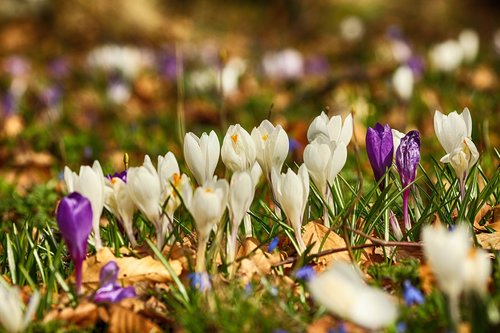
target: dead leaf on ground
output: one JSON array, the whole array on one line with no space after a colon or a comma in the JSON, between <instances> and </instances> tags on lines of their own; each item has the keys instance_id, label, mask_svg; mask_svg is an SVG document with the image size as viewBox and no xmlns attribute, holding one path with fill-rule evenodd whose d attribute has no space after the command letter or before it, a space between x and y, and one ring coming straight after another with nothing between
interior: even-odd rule
<instances>
[{"instance_id":1,"label":"dead leaf on ground","mask_svg":"<svg viewBox=\"0 0 500 333\"><path fill-rule=\"evenodd\" d=\"M343 238L322 224L315 221L312 221L305 225L302 236L307 246L314 244L311 250L310 254L318 253L322 251L343 248L347 247ZM337 260L349 261L350 259L347 251L330 254L318 258L318 268L325 268L330 265L332 261Z\"/></svg>"},{"instance_id":2,"label":"dead leaf on ground","mask_svg":"<svg viewBox=\"0 0 500 333\"><path fill-rule=\"evenodd\" d=\"M369 331L361 327L347 321L343 322L336 319L329 315L326 315L319 318L310 324L307 328L306 333L325 333L333 331L344 331L352 333L364 333ZM344 330L342 330L338 325L343 325ZM338 327L340 329L334 329Z\"/></svg>"},{"instance_id":3,"label":"dead leaf on ground","mask_svg":"<svg viewBox=\"0 0 500 333\"><path fill-rule=\"evenodd\" d=\"M43 321L46 323L54 320L63 321L76 325L80 327L93 327L99 317L98 308L96 304L88 302L90 303L81 303L75 308L70 307L66 307L62 309L57 309L53 310L46 315Z\"/></svg>"},{"instance_id":4,"label":"dead leaf on ground","mask_svg":"<svg viewBox=\"0 0 500 333\"><path fill-rule=\"evenodd\" d=\"M490 224L487 222L486 224L482 225L479 223L482 219L493 211L493 207L491 205L487 204L483 206L476 215L474 221L474 228L478 230L486 230L486 225Z\"/></svg>"},{"instance_id":5,"label":"dead leaf on ground","mask_svg":"<svg viewBox=\"0 0 500 333\"><path fill-rule=\"evenodd\" d=\"M484 233L477 235L477 238L478 242L483 248L488 249L500 250L500 232L498 231L497 231L493 233ZM500 223L497 227L497 228L500 227Z\"/></svg>"},{"instance_id":6,"label":"dead leaf on ground","mask_svg":"<svg viewBox=\"0 0 500 333\"><path fill-rule=\"evenodd\" d=\"M112 253L110 248L105 247L98 252L95 256L90 257L84 262L83 269L83 284L87 286L97 286L99 281L99 273L101 268L111 260L116 262L120 269L118 279L125 285L130 285L138 281L161 282L165 282L172 281L172 278L167 270L161 262L149 256L142 258L127 257L117 258ZM180 260L170 260L169 262L173 270L177 276L181 274L182 270L182 266Z\"/></svg>"},{"instance_id":7,"label":"dead leaf on ground","mask_svg":"<svg viewBox=\"0 0 500 333\"><path fill-rule=\"evenodd\" d=\"M422 287L422 289L426 295L430 294L435 283L435 276L434 276L430 267L427 263L421 263L421 264L418 271Z\"/></svg>"},{"instance_id":8,"label":"dead leaf on ground","mask_svg":"<svg viewBox=\"0 0 500 333\"><path fill-rule=\"evenodd\" d=\"M273 265L279 262L282 258L279 253L268 253L263 251L259 246L258 241L254 238L246 238L243 242L238 251L236 258L248 257L241 260L237 270L238 277L241 278L243 284L250 282L253 276L256 275L262 276L270 273Z\"/></svg>"},{"instance_id":9,"label":"dead leaf on ground","mask_svg":"<svg viewBox=\"0 0 500 333\"><path fill-rule=\"evenodd\" d=\"M162 330L155 324L151 321L147 319L143 316L135 313L128 309L118 305L112 305L109 310L110 314L109 325L108 333L124 333L147 332L153 333L154 332L162 332Z\"/></svg>"}]
</instances>

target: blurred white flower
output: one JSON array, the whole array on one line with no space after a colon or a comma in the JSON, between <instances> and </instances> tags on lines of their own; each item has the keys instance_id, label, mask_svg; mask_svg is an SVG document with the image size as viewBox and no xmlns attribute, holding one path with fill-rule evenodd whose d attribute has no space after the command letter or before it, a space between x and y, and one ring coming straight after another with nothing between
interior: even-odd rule
<instances>
[{"instance_id":1,"label":"blurred white flower","mask_svg":"<svg viewBox=\"0 0 500 333\"><path fill-rule=\"evenodd\" d=\"M290 169L288 169L287 173L280 174L275 168L272 174L274 191L276 198L287 217L290 225L294 230L299 252L300 254L307 248L301 236L301 230L303 218L309 195L309 177L307 168L305 164L302 164L296 174Z\"/></svg>"},{"instance_id":2,"label":"blurred white flower","mask_svg":"<svg viewBox=\"0 0 500 333\"><path fill-rule=\"evenodd\" d=\"M87 63L90 67L107 71L116 71L121 73L128 79L130 80L135 78L141 70L152 67L154 62L154 58L151 51L130 46L123 46L110 44L97 47L90 51L87 57Z\"/></svg>"},{"instance_id":3,"label":"blurred white flower","mask_svg":"<svg viewBox=\"0 0 500 333\"><path fill-rule=\"evenodd\" d=\"M388 294L376 288L367 285L356 270L350 263L344 262L337 262L329 269L315 278L311 279L308 285L309 289L314 300L321 305L325 306L328 311L344 319L346 319L371 330L379 330L395 322L398 314L397 307L395 303Z\"/></svg>"},{"instance_id":4,"label":"blurred white flower","mask_svg":"<svg viewBox=\"0 0 500 333\"><path fill-rule=\"evenodd\" d=\"M18 287L9 286L4 283L0 283L0 322L4 329L9 333L19 333L24 331L28 326L38 307L40 299L40 295L38 291L35 291L32 296L26 309L25 306L21 298L20 291Z\"/></svg>"},{"instance_id":5,"label":"blurred white flower","mask_svg":"<svg viewBox=\"0 0 500 333\"><path fill-rule=\"evenodd\" d=\"M183 148L185 161L189 169L190 169L199 185L203 185L212 180L219 159L220 151L220 147L219 140L215 132L211 131L209 135L206 133L202 133L201 137L196 136L194 133L190 132L185 135Z\"/></svg>"},{"instance_id":6,"label":"blurred white flower","mask_svg":"<svg viewBox=\"0 0 500 333\"><path fill-rule=\"evenodd\" d=\"M266 75L273 79L298 79L304 74L304 60L302 54L298 51L292 48L288 48L281 51L275 52L269 52L264 55L263 60L263 68Z\"/></svg>"},{"instance_id":7,"label":"blurred white flower","mask_svg":"<svg viewBox=\"0 0 500 333\"><path fill-rule=\"evenodd\" d=\"M357 16L347 16L341 20L340 25L340 30L342 38L348 41L356 41L362 38L364 34L365 30L363 21Z\"/></svg>"},{"instance_id":8,"label":"blurred white flower","mask_svg":"<svg viewBox=\"0 0 500 333\"><path fill-rule=\"evenodd\" d=\"M246 63L243 59L235 57L237 58L230 58L227 62L223 68L221 77L222 81L222 88L224 96L229 96L233 94L238 91L239 86L238 82L240 78L244 73L246 69Z\"/></svg>"},{"instance_id":9,"label":"blurred white flower","mask_svg":"<svg viewBox=\"0 0 500 333\"><path fill-rule=\"evenodd\" d=\"M407 66L402 65L394 73L392 79L392 84L395 90L399 97L403 100L408 100L412 97L414 82L414 78L412 70Z\"/></svg>"},{"instance_id":10,"label":"blurred white flower","mask_svg":"<svg viewBox=\"0 0 500 333\"><path fill-rule=\"evenodd\" d=\"M438 70L446 72L450 72L454 70L459 67L463 60L464 56L464 52L459 42L450 39L442 43L436 45L431 49L429 53L429 57L433 66Z\"/></svg>"},{"instance_id":11,"label":"blurred white flower","mask_svg":"<svg viewBox=\"0 0 500 333\"><path fill-rule=\"evenodd\" d=\"M476 292L481 295L486 294L487 290L488 280L491 274L492 270L491 260L489 254L485 251L480 249L472 248L469 251L465 264L465 290L470 291Z\"/></svg>"},{"instance_id":12,"label":"blurred white flower","mask_svg":"<svg viewBox=\"0 0 500 333\"><path fill-rule=\"evenodd\" d=\"M471 62L475 60L478 54L480 41L477 32L471 29L466 29L461 32L458 38L458 41L462 48L465 62Z\"/></svg>"},{"instance_id":13,"label":"blurred white flower","mask_svg":"<svg viewBox=\"0 0 500 333\"><path fill-rule=\"evenodd\" d=\"M256 149L255 144L250 134L238 124L229 126L229 127L223 140L221 151L221 158L226 167L232 172L247 170L250 170L256 161Z\"/></svg>"},{"instance_id":14,"label":"blurred white flower","mask_svg":"<svg viewBox=\"0 0 500 333\"><path fill-rule=\"evenodd\" d=\"M96 250L99 250L102 246L100 235L100 220L103 208L104 208L105 184L103 172L100 163L96 160L91 167L89 166L81 166L78 175L66 166L64 170L64 179L69 193L77 192L89 199L91 203L93 216L93 227Z\"/></svg>"}]
</instances>

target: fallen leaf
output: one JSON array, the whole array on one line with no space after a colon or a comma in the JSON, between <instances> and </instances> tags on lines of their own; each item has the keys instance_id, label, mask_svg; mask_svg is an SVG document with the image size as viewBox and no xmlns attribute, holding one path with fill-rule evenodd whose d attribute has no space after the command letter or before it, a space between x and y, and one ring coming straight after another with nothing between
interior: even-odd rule
<instances>
[{"instance_id":1,"label":"fallen leaf","mask_svg":"<svg viewBox=\"0 0 500 333\"><path fill-rule=\"evenodd\" d=\"M110 314L109 326L108 333L124 333L147 332L151 333L156 332L161 332L162 330L156 325L152 322L141 315L137 314L130 310L121 306L117 305L112 305L109 310Z\"/></svg>"},{"instance_id":2,"label":"fallen leaf","mask_svg":"<svg viewBox=\"0 0 500 333\"><path fill-rule=\"evenodd\" d=\"M302 236L307 246L314 244L311 250L310 254L318 253L322 251L336 249L345 248L346 244L343 238L322 224L315 221L312 221L305 225ZM330 265L332 261L337 260L349 261L350 259L347 251L340 252L326 255L318 258L318 268L322 267L325 268Z\"/></svg>"},{"instance_id":3,"label":"fallen leaf","mask_svg":"<svg viewBox=\"0 0 500 333\"><path fill-rule=\"evenodd\" d=\"M346 321L341 321L336 319L329 315L326 315L319 318L310 324L307 328L306 333L325 333L334 331L335 332L339 332L344 331L352 333L363 333L368 332L367 330L350 322Z\"/></svg>"},{"instance_id":4,"label":"fallen leaf","mask_svg":"<svg viewBox=\"0 0 500 333\"><path fill-rule=\"evenodd\" d=\"M500 232L497 231L493 233L484 233L477 235L477 239L479 244L484 248L486 249L490 249L499 250L500 248ZM500 227L500 224L495 227Z\"/></svg>"},{"instance_id":5,"label":"fallen leaf","mask_svg":"<svg viewBox=\"0 0 500 333\"><path fill-rule=\"evenodd\" d=\"M474 228L476 228L478 230L486 230L485 226L489 223L487 221L486 224L482 225L481 226L480 221L491 212L493 211L493 207L491 205L487 204L483 206L482 206L478 213L476 215L474 221Z\"/></svg>"},{"instance_id":6,"label":"fallen leaf","mask_svg":"<svg viewBox=\"0 0 500 333\"><path fill-rule=\"evenodd\" d=\"M68 307L61 309L57 309L50 312L46 315L43 321L46 323L54 320L63 321L76 325L80 327L90 327L94 326L98 318L98 307L93 303L80 303L76 308Z\"/></svg>"},{"instance_id":7,"label":"fallen leaf","mask_svg":"<svg viewBox=\"0 0 500 333\"><path fill-rule=\"evenodd\" d=\"M237 275L241 280L243 284L250 282L254 275L264 276L270 273L273 265L277 263L282 259L280 253L268 253L263 251L259 246L258 241L254 238L246 238L243 242L238 251L236 258L248 257L241 260L237 269Z\"/></svg>"},{"instance_id":8,"label":"fallen leaf","mask_svg":"<svg viewBox=\"0 0 500 333\"><path fill-rule=\"evenodd\" d=\"M142 258L128 257L116 258L112 253L110 248L105 247L98 252L95 256L90 257L84 262L83 269L83 284L89 286L97 286L99 279L99 273L101 268L107 263L112 260L116 262L120 269L118 279L125 285L130 285L138 281L161 282L165 282L172 281L172 278L167 270L161 262L149 256ZM181 275L182 267L180 260L169 260L170 265L177 276Z\"/></svg>"}]
</instances>

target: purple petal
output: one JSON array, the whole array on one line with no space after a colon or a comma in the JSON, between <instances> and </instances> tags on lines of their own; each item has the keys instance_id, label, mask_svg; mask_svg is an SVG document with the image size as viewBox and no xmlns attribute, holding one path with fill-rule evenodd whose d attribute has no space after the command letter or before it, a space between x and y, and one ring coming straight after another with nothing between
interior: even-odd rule
<instances>
[{"instance_id":1,"label":"purple petal","mask_svg":"<svg viewBox=\"0 0 500 333\"><path fill-rule=\"evenodd\" d=\"M94 297L94 302L99 303L107 302L110 303L115 303L120 301L126 298L136 297L135 288L131 286L123 288L118 286L118 287L111 290L98 289Z\"/></svg>"},{"instance_id":2,"label":"purple petal","mask_svg":"<svg viewBox=\"0 0 500 333\"><path fill-rule=\"evenodd\" d=\"M310 281L312 279L316 276L316 273L312 266L308 265L305 265L297 270L295 273L295 277L298 279L306 281Z\"/></svg>"},{"instance_id":3,"label":"purple petal","mask_svg":"<svg viewBox=\"0 0 500 333\"><path fill-rule=\"evenodd\" d=\"M114 261L109 261L108 263L101 268L99 275L99 286L101 287L105 287L111 285L115 286L116 281L118 277L119 268L116 262Z\"/></svg>"},{"instance_id":4,"label":"purple petal","mask_svg":"<svg viewBox=\"0 0 500 333\"><path fill-rule=\"evenodd\" d=\"M388 124L384 126L378 123L377 123L374 128L368 128L366 138L366 148L368 157L376 180L379 181L384 176L386 169L391 167L393 155L393 141L391 128ZM381 184L380 188L384 188L384 184Z\"/></svg>"},{"instance_id":5,"label":"purple petal","mask_svg":"<svg viewBox=\"0 0 500 333\"><path fill-rule=\"evenodd\" d=\"M71 259L73 260L75 266L77 281L77 289L80 290L81 280L81 266L86 256L87 248L87 240L92 228L92 210L90 200L75 191L62 199L58 207L56 216L60 232L67 245Z\"/></svg>"},{"instance_id":6,"label":"purple petal","mask_svg":"<svg viewBox=\"0 0 500 333\"><path fill-rule=\"evenodd\" d=\"M211 289L211 284L209 275L205 272L195 272L190 274L189 273L188 278L191 282L190 284L192 288L199 290L201 292L203 292Z\"/></svg>"},{"instance_id":7,"label":"purple petal","mask_svg":"<svg viewBox=\"0 0 500 333\"><path fill-rule=\"evenodd\" d=\"M278 237L274 237L271 241L268 247L267 253L272 253L276 247L277 247L279 243L279 239Z\"/></svg>"},{"instance_id":8,"label":"purple petal","mask_svg":"<svg viewBox=\"0 0 500 333\"><path fill-rule=\"evenodd\" d=\"M420 304L424 303L425 299L421 291L412 285L410 281L409 280L405 280L403 284L403 297L407 306L410 306L414 304Z\"/></svg>"},{"instance_id":9,"label":"purple petal","mask_svg":"<svg viewBox=\"0 0 500 333\"><path fill-rule=\"evenodd\" d=\"M106 178L110 180L114 179L112 178L117 178L121 179L124 183L127 183L127 170L125 170L121 172L116 172L112 175L110 174L106 175Z\"/></svg>"},{"instance_id":10,"label":"purple petal","mask_svg":"<svg viewBox=\"0 0 500 333\"><path fill-rule=\"evenodd\" d=\"M396 164L400 177L403 188L407 186L415 180L418 165L420 160L420 136L418 131L410 131L402 138L399 146L396 152Z\"/></svg>"}]
</instances>

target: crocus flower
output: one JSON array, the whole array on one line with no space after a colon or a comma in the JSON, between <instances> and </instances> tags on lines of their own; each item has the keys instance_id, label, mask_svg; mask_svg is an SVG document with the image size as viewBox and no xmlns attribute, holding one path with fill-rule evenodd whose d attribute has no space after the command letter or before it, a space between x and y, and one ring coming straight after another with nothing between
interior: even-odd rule
<instances>
[{"instance_id":1,"label":"crocus flower","mask_svg":"<svg viewBox=\"0 0 500 333\"><path fill-rule=\"evenodd\" d=\"M423 304L425 300L424 296L421 291L414 286L413 286L409 280L405 280L403 284L403 297L405 302L407 306L410 306L416 304Z\"/></svg>"},{"instance_id":2,"label":"crocus flower","mask_svg":"<svg viewBox=\"0 0 500 333\"><path fill-rule=\"evenodd\" d=\"M417 169L420 159L420 133L414 130L407 133L401 140L396 153L396 164L398 172L400 176L401 182L403 189L403 213L405 224L407 230L411 228L411 223L409 218L408 209L410 189L409 185L415 180Z\"/></svg>"},{"instance_id":3,"label":"crocus flower","mask_svg":"<svg viewBox=\"0 0 500 333\"><path fill-rule=\"evenodd\" d=\"M301 230L303 218L309 195L309 179L308 170L305 164L302 164L299 169L297 174L290 169L288 169L287 173L279 174L276 172L273 173L273 186L275 187L274 191L276 198L287 217L290 225L294 230L298 248L298 252L301 253L307 248L301 236Z\"/></svg>"},{"instance_id":4,"label":"crocus flower","mask_svg":"<svg viewBox=\"0 0 500 333\"><path fill-rule=\"evenodd\" d=\"M474 61L477 56L479 49L479 45L480 41L477 32L471 29L465 29L459 34L458 41L462 49L465 62L470 62Z\"/></svg>"},{"instance_id":5,"label":"crocus flower","mask_svg":"<svg viewBox=\"0 0 500 333\"><path fill-rule=\"evenodd\" d=\"M93 212L91 202L85 197L77 192L73 192L61 200L57 209L57 221L62 236L65 241L69 251L70 256L75 266L77 292L79 293L81 289L82 273L82 265L87 253L87 243L88 237L92 228Z\"/></svg>"},{"instance_id":6,"label":"crocus flower","mask_svg":"<svg viewBox=\"0 0 500 333\"><path fill-rule=\"evenodd\" d=\"M187 133L184 138L184 143L183 147L186 164L193 174L198 184L202 186L212 180L219 159L220 151L220 146L218 138L214 131L211 131L210 134L204 133L199 138L191 132Z\"/></svg>"},{"instance_id":7,"label":"crocus flower","mask_svg":"<svg viewBox=\"0 0 500 333\"><path fill-rule=\"evenodd\" d=\"M405 101L409 100L412 96L414 83L414 75L411 69L408 66L404 65L397 68L393 75L392 80L392 84L396 92L401 99Z\"/></svg>"},{"instance_id":8,"label":"crocus flower","mask_svg":"<svg viewBox=\"0 0 500 333\"><path fill-rule=\"evenodd\" d=\"M221 151L221 158L226 167L232 172L250 170L253 166L256 160L256 148L253 140L249 133L238 124L229 127L223 141Z\"/></svg>"},{"instance_id":9,"label":"crocus flower","mask_svg":"<svg viewBox=\"0 0 500 333\"><path fill-rule=\"evenodd\" d=\"M391 129L387 123L385 126L377 123L374 128L368 128L366 136L366 146L367 154L377 183L383 177L387 169L391 167L393 156L393 138ZM383 181L379 186L382 190L385 185Z\"/></svg>"},{"instance_id":10,"label":"crocus flower","mask_svg":"<svg viewBox=\"0 0 500 333\"><path fill-rule=\"evenodd\" d=\"M264 119L260 125L252 130L251 135L255 143L257 155L256 156L258 162L268 180L271 180L271 173L274 168L278 172L280 172L289 150L289 142L288 135L280 125L275 126L270 122Z\"/></svg>"},{"instance_id":11,"label":"crocus flower","mask_svg":"<svg viewBox=\"0 0 500 333\"><path fill-rule=\"evenodd\" d=\"M475 145L471 140L472 126L472 121L469 110L466 107L460 115L455 111L446 116L436 110L434 117L434 126L436 135L447 154L440 159L441 163L450 163L454 169L459 180L461 195L462 200L465 195L465 183L468 173L472 167L477 161L479 157L479 153Z\"/></svg>"},{"instance_id":12,"label":"crocus flower","mask_svg":"<svg viewBox=\"0 0 500 333\"><path fill-rule=\"evenodd\" d=\"M300 280L303 280L307 282L311 280L316 277L316 272L313 268L313 267L309 265L305 265L297 270L295 273L295 277Z\"/></svg>"},{"instance_id":13,"label":"crocus flower","mask_svg":"<svg viewBox=\"0 0 500 333\"><path fill-rule=\"evenodd\" d=\"M310 280L308 284L313 299L318 303L326 307L328 311L342 318L347 319L359 325L367 328L371 330L379 330L389 325L395 321L397 317L397 306L388 294L376 288L367 285L352 265L346 262L337 262L330 269Z\"/></svg>"},{"instance_id":14,"label":"crocus flower","mask_svg":"<svg viewBox=\"0 0 500 333\"><path fill-rule=\"evenodd\" d=\"M229 212L231 223L231 233L228 244L228 262L233 262L236 254L236 240L239 227L244 217L248 212L254 197L255 189L250 171L240 171L235 173L234 173L231 179L229 190L228 202Z\"/></svg>"},{"instance_id":15,"label":"crocus flower","mask_svg":"<svg viewBox=\"0 0 500 333\"><path fill-rule=\"evenodd\" d=\"M429 53L429 57L431 62L435 69L445 72L451 72L458 68L462 62L464 57L464 52L459 42L455 40L451 39L436 45L432 47Z\"/></svg>"},{"instance_id":16,"label":"crocus flower","mask_svg":"<svg viewBox=\"0 0 500 333\"><path fill-rule=\"evenodd\" d=\"M279 243L279 239L277 236L273 238L270 243L267 250L268 253L272 253L277 247Z\"/></svg>"},{"instance_id":17,"label":"crocus flower","mask_svg":"<svg viewBox=\"0 0 500 333\"><path fill-rule=\"evenodd\" d=\"M133 286L127 287L122 287L117 281L119 271L119 267L115 261L110 261L102 267L99 274L99 287L94 296L94 302L99 303L116 303L126 298L135 297L136 295L135 289Z\"/></svg>"},{"instance_id":18,"label":"crocus flower","mask_svg":"<svg viewBox=\"0 0 500 333\"><path fill-rule=\"evenodd\" d=\"M303 75L304 71L304 60L302 54L298 51L291 48L286 49L275 52L269 52L264 55L262 62L263 68L266 75L273 79L281 79L292 80L297 79Z\"/></svg>"},{"instance_id":19,"label":"crocus flower","mask_svg":"<svg viewBox=\"0 0 500 333\"><path fill-rule=\"evenodd\" d=\"M220 220L226 208L228 200L229 185L227 181L223 179L220 180L208 182L202 187L198 187L194 192L191 204L189 208L195 222L198 233L198 246L196 270L198 272L206 272L205 261L205 252L210 233L213 228Z\"/></svg>"},{"instance_id":20,"label":"crocus flower","mask_svg":"<svg viewBox=\"0 0 500 333\"><path fill-rule=\"evenodd\" d=\"M133 231L133 215L137 208L127 188L126 176L127 172L126 170L121 173L116 173L112 176L106 176L105 181L105 197L104 204L107 210L111 212L122 226L132 246L136 246L136 240Z\"/></svg>"},{"instance_id":21,"label":"crocus flower","mask_svg":"<svg viewBox=\"0 0 500 333\"><path fill-rule=\"evenodd\" d=\"M93 232L94 230L95 246L96 250L99 250L102 246L100 235L100 219L104 205L105 187L104 175L100 164L98 161L94 161L92 167L88 166L81 166L78 175L66 166L64 170L64 179L69 193L70 192L77 192L83 195L91 202L93 219L92 222Z\"/></svg>"},{"instance_id":22,"label":"crocus flower","mask_svg":"<svg viewBox=\"0 0 500 333\"><path fill-rule=\"evenodd\" d=\"M197 290L201 292L204 292L210 290L212 286L210 281L210 277L207 272L193 272L188 275L188 279L190 280L190 284L192 288Z\"/></svg>"},{"instance_id":23,"label":"crocus flower","mask_svg":"<svg viewBox=\"0 0 500 333\"><path fill-rule=\"evenodd\" d=\"M38 291L35 291L32 296L26 309L25 306L21 298L20 291L18 287L9 286L3 283L0 283L0 323L7 333L19 333L25 331L34 316L40 301L40 295Z\"/></svg>"},{"instance_id":24,"label":"crocus flower","mask_svg":"<svg viewBox=\"0 0 500 333\"><path fill-rule=\"evenodd\" d=\"M339 115L329 118L325 112L323 112L313 120L308 128L307 135L308 140L310 143L319 138L321 143L332 142L332 141L336 143L343 142L346 147L351 141L353 130L353 126L352 115L350 114L345 118L343 122L341 116Z\"/></svg>"},{"instance_id":25,"label":"crocus flower","mask_svg":"<svg viewBox=\"0 0 500 333\"><path fill-rule=\"evenodd\" d=\"M486 291L487 281L491 272L491 262L488 257L488 255L484 250L472 248L471 239L468 227L464 224L460 224L451 231L442 226L428 226L423 229L422 233L422 237L424 248L424 254L437 280L439 288L448 296L451 316L454 322L458 323L460 319L459 306L459 299L460 295L464 290L476 292L483 295Z\"/></svg>"}]
</instances>

